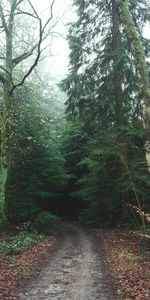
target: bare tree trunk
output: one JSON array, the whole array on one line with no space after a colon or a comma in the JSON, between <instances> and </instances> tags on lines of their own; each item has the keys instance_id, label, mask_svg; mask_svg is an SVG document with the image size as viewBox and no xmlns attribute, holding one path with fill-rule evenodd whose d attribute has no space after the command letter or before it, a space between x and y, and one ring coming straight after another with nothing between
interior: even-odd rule
<instances>
[{"instance_id":1,"label":"bare tree trunk","mask_svg":"<svg viewBox=\"0 0 150 300\"><path fill-rule=\"evenodd\" d=\"M143 118L143 125L145 133L146 142L145 145L146 157L149 173L150 171L150 86L148 70L146 62L145 57L144 49L141 42L140 37L137 31L130 12L129 10L128 1L126 0L117 0L119 12L121 17L121 21L124 28L126 34L132 47L133 53L135 60L135 65L137 70L138 78L140 93L140 101L142 110Z\"/></svg>"},{"instance_id":2,"label":"bare tree trunk","mask_svg":"<svg viewBox=\"0 0 150 300\"><path fill-rule=\"evenodd\" d=\"M4 89L4 108L3 123L1 131L1 161L0 180L0 217L1 223L5 225L6 222L7 224L7 214L6 199L5 195L6 195L5 191L8 174L9 169L11 160L11 153L9 143L10 143L11 127L11 113L12 97L9 93L8 86L6 85Z\"/></svg>"},{"instance_id":3,"label":"bare tree trunk","mask_svg":"<svg viewBox=\"0 0 150 300\"><path fill-rule=\"evenodd\" d=\"M12 55L12 38L13 20L13 16L10 16L9 25L8 24L8 29L6 32L6 50L5 71L4 94L3 93L4 101L4 105L3 122L1 136L1 163L0 194L0 216L1 222L3 225L7 224L7 217L6 194L6 186L11 159L10 155L11 155L10 147L11 125L11 119L12 105L13 97L11 92L12 86L12 72L13 68Z\"/></svg>"},{"instance_id":4,"label":"bare tree trunk","mask_svg":"<svg viewBox=\"0 0 150 300\"><path fill-rule=\"evenodd\" d=\"M0 179L0 227L2 227L6 225L7 223L7 216L6 209L5 192L5 187L7 179L7 169L4 165L3 160L4 158L2 154L1 160L1 164Z\"/></svg>"},{"instance_id":5,"label":"bare tree trunk","mask_svg":"<svg viewBox=\"0 0 150 300\"><path fill-rule=\"evenodd\" d=\"M5 11L5 1L0 0L0 15L1 27L5 33L6 41L5 54L3 57L4 65L0 66L0 80L3 84L4 98L4 108L3 123L1 131L1 155L0 178L0 225L7 223L7 211L6 190L6 186L8 175L9 169L11 166L11 145L10 141L12 132L12 115L13 93L16 88L23 85L26 79L31 73L38 63L41 53L41 44L49 34L49 32L45 32L50 22L53 17L53 7L55 0L50 4L50 15L46 21L42 25L42 21L33 5L31 1L27 1L30 7L30 12L24 12L18 8L24 0L12 0L7 1L10 5L10 11ZM22 54L17 56L13 58L12 52L13 50L13 37L14 17L18 14L22 15L26 14L33 18L37 20L39 25L39 39L33 42L33 46L28 50L21 48ZM29 68L25 73L23 77L18 84L14 84L13 77L13 71L16 65L17 65L34 54L37 49L33 64L31 64Z\"/></svg>"}]
</instances>

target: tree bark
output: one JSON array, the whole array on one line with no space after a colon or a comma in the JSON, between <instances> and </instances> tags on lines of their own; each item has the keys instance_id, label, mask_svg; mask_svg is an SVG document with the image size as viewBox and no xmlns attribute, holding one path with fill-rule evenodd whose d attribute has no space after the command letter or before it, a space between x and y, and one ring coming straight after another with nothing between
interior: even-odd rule
<instances>
[{"instance_id":1,"label":"tree bark","mask_svg":"<svg viewBox=\"0 0 150 300\"><path fill-rule=\"evenodd\" d=\"M122 83L123 79L122 75L122 71L120 65L120 61L122 54L121 50L120 33L119 18L116 0L112 0L112 44L113 52L114 74L114 81L113 79L114 85L115 107L115 115L117 131L118 135L116 148L120 158L117 169L118 174L118 178L122 177L124 173L126 171L127 157L126 144L124 136L122 133L122 128L124 124L123 98L123 94ZM125 219L127 215L127 208L126 204L127 198L127 193L123 192L124 193L121 193L120 197L122 204L122 215L123 219Z\"/></svg>"},{"instance_id":2,"label":"tree bark","mask_svg":"<svg viewBox=\"0 0 150 300\"><path fill-rule=\"evenodd\" d=\"M115 108L116 122L117 128L121 128L121 127L124 123L123 103L123 99L122 82L122 72L119 66L118 66L120 61L121 55L121 48L119 35L120 35L119 25L118 12L116 2L116 0L112 0L112 45L113 51L114 71L114 86L115 104Z\"/></svg>"},{"instance_id":3,"label":"tree bark","mask_svg":"<svg viewBox=\"0 0 150 300\"><path fill-rule=\"evenodd\" d=\"M5 69L5 79L3 92L4 102L3 123L1 131L1 168L0 189L0 221L2 225L6 225L7 221L7 217L6 194L6 186L8 175L9 169L11 162L10 138L11 134L11 120L12 106L13 96L11 92L12 86L12 74L13 70L12 51L12 41L13 21L14 17L13 14L9 16L9 21L7 29L5 32L6 36L6 48Z\"/></svg>"},{"instance_id":4,"label":"tree bark","mask_svg":"<svg viewBox=\"0 0 150 300\"><path fill-rule=\"evenodd\" d=\"M45 30L46 30L50 22L53 17L53 7L55 0L50 4L50 15L46 21L42 25L42 21L31 2L27 1L30 6L30 12L24 12L18 9L19 5L25 0L8 0L9 8L9 12L5 11L5 1L0 0L0 13L1 27L5 34L6 40L5 55L3 58L5 62L5 66L0 66L0 79L3 84L4 98L4 105L3 122L1 132L1 145L0 186L0 225L7 223L6 186L9 169L12 163L11 154L11 142L12 127L13 123L12 118L13 108L12 110L13 100L13 93L16 88L24 84L25 80L31 73L38 63L41 53L41 44L50 33L45 34ZM33 45L29 51L24 50L22 54L17 57L13 58L13 37L14 17L18 14L25 14L30 15L33 19L38 21L39 25L39 37L38 41L34 40ZM24 60L29 57L33 54L37 49L35 58L33 62L18 84L13 84L13 71L16 65L20 63Z\"/></svg>"},{"instance_id":5,"label":"tree bark","mask_svg":"<svg viewBox=\"0 0 150 300\"><path fill-rule=\"evenodd\" d=\"M120 14L122 24L125 32L130 43L132 47L134 57L135 61L135 66L137 71L140 94L140 101L142 110L143 124L145 135L146 142L145 143L146 158L148 167L148 171L150 172L150 86L148 70L145 57L144 49L139 35L135 25L132 18L131 14L129 10L128 1L126 0L117 0L119 12Z\"/></svg>"}]
</instances>

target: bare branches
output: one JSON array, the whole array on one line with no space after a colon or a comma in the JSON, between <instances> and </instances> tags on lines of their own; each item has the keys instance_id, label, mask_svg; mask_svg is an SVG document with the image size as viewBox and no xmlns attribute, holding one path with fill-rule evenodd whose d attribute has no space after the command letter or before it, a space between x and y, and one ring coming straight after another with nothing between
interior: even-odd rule
<instances>
[{"instance_id":1,"label":"bare branches","mask_svg":"<svg viewBox=\"0 0 150 300\"><path fill-rule=\"evenodd\" d=\"M10 15L13 14L14 14L15 8L16 10L17 0L13 0L12 2L11 0L11 11Z\"/></svg>"},{"instance_id":2,"label":"bare branches","mask_svg":"<svg viewBox=\"0 0 150 300\"><path fill-rule=\"evenodd\" d=\"M2 24L1 28L5 28L4 29L7 36L9 34L9 30L12 25L12 21L14 17L14 13L17 7L18 6L22 3L20 2L23 2L23 0L19 0L17 3L17 0L13 0L11 3L11 9L10 11L8 25L6 19L5 20L4 10L2 6L2 1L0 0L0 18L2 22Z\"/></svg>"},{"instance_id":3,"label":"bare branches","mask_svg":"<svg viewBox=\"0 0 150 300\"><path fill-rule=\"evenodd\" d=\"M8 28L5 18L3 11L3 9L2 5L1 0L0 1L0 16L2 23L2 27L3 25L6 34L8 34Z\"/></svg>"},{"instance_id":4,"label":"bare branches","mask_svg":"<svg viewBox=\"0 0 150 300\"><path fill-rule=\"evenodd\" d=\"M48 24L49 24L53 17L53 8L55 1L56 0L53 0L51 5L50 8L50 16L47 20L42 29L42 34L43 34ZM32 4L30 0L28 0L29 3L36 17L39 21L40 23L41 21L41 20L37 12Z\"/></svg>"},{"instance_id":5,"label":"bare branches","mask_svg":"<svg viewBox=\"0 0 150 300\"><path fill-rule=\"evenodd\" d=\"M53 0L50 8L50 17L45 24L43 28L43 32L44 31L49 23L53 17L53 8L55 1L56 0Z\"/></svg>"},{"instance_id":6,"label":"bare branches","mask_svg":"<svg viewBox=\"0 0 150 300\"><path fill-rule=\"evenodd\" d=\"M38 43L37 43L32 47L30 51L23 54L17 57L13 60L13 62L15 65L19 63L32 55L35 50L37 49L37 54L33 64L31 66L22 79L18 84L12 86L11 93L13 93L14 89L17 87L22 86L27 78L31 73L33 70L37 65L39 61L42 50L41 49L41 45L43 41L47 36L46 34L44 37L45 30L48 25L53 17L53 7L55 0L52 2L50 10L50 17L49 17L43 27L42 25L42 21L37 12L32 4L30 0L28 0L28 2L33 12L33 14L31 13L29 13L31 16L37 18L37 19L39 22L39 38Z\"/></svg>"},{"instance_id":7,"label":"bare branches","mask_svg":"<svg viewBox=\"0 0 150 300\"><path fill-rule=\"evenodd\" d=\"M32 55L35 50L36 50L38 43L36 44L32 47L30 51L24 53L17 57L13 59L13 66L15 66Z\"/></svg>"},{"instance_id":8,"label":"bare branches","mask_svg":"<svg viewBox=\"0 0 150 300\"><path fill-rule=\"evenodd\" d=\"M28 2L32 9L37 19L40 19L37 13L37 12L32 4L30 0L28 0Z\"/></svg>"},{"instance_id":9,"label":"bare branches","mask_svg":"<svg viewBox=\"0 0 150 300\"><path fill-rule=\"evenodd\" d=\"M29 16L37 19L37 17L32 14L32 13L20 10L19 8L15 14L16 15L28 15Z\"/></svg>"},{"instance_id":10,"label":"bare branches","mask_svg":"<svg viewBox=\"0 0 150 300\"><path fill-rule=\"evenodd\" d=\"M15 14L14 13L17 8L24 0L13 0L11 4L11 14Z\"/></svg>"},{"instance_id":11,"label":"bare branches","mask_svg":"<svg viewBox=\"0 0 150 300\"><path fill-rule=\"evenodd\" d=\"M42 42L46 39L49 34L48 30L46 30L49 24L53 17L53 8L55 0L53 0L50 6L50 15L47 20L43 24L42 20L33 4L31 0L27 0L30 7L30 11L23 11L22 7L20 10L19 5L25 0L13 0L9 3L11 4L9 17L6 18L5 14L4 13L4 9L2 5L2 1L0 0L0 17L2 24L2 26L7 36L10 34L12 35L14 16L19 15L26 15L35 19L39 24L39 29L38 40L37 42L36 40L32 47L32 44L29 50L25 50L22 54L15 57L16 58L11 58L10 66L12 63L12 72L14 67L20 63L34 54L36 55L33 63L25 74L20 82L16 84L13 84L12 75L13 74L9 74L10 79L12 87L11 89L11 93L13 93L14 89L19 86L23 85L28 76L29 76L38 63L41 55L42 50L41 47ZM0 70L0 81L1 79L4 83L8 77L8 72L6 67L6 69L2 66L0 66L0 68L2 72Z\"/></svg>"},{"instance_id":12,"label":"bare branches","mask_svg":"<svg viewBox=\"0 0 150 300\"><path fill-rule=\"evenodd\" d=\"M24 0L18 0L16 4L16 8L21 4Z\"/></svg>"}]
</instances>

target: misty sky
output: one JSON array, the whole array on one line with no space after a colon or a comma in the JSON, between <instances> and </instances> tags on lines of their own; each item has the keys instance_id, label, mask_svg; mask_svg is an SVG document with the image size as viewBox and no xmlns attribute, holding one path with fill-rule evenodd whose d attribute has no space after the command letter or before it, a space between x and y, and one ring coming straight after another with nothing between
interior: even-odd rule
<instances>
[{"instance_id":1,"label":"misty sky","mask_svg":"<svg viewBox=\"0 0 150 300\"><path fill-rule=\"evenodd\" d=\"M67 24L75 19L75 13L73 13L72 0L55 0L55 2L53 8L53 20L54 24L56 21L56 24L52 30L55 33L51 43L47 50L49 55L43 62L44 69L50 73L50 75L58 76L58 80L63 78L67 72L68 66L68 62L69 49L67 41L65 38L67 34ZM51 0L41 0L37 2L38 1L34 0L31 2L36 4L45 17L49 11Z\"/></svg>"},{"instance_id":2,"label":"misty sky","mask_svg":"<svg viewBox=\"0 0 150 300\"><path fill-rule=\"evenodd\" d=\"M72 21L74 19L75 15L73 12L72 4L72 0L56 0L54 13L60 17L60 21L56 27L56 32L57 30L60 34L64 35L64 38L59 36L58 37L53 39L52 48L52 54L54 55L52 65L53 71L57 74L65 74L67 71L68 61L69 49L68 44L65 38L68 29L67 24L68 23Z\"/></svg>"},{"instance_id":3,"label":"misty sky","mask_svg":"<svg viewBox=\"0 0 150 300\"><path fill-rule=\"evenodd\" d=\"M55 36L58 36L53 38L51 45L51 47L49 47L49 56L45 60L44 66L45 70L49 72L50 74L55 76L58 77L58 80L63 78L67 72L68 65L69 61L68 62L69 49L68 44L65 38L68 29L67 24L68 23L74 20L76 16L74 7L72 7L73 0L55 0L53 11L54 18L53 16L54 23L57 19L57 24L53 29L52 31L56 32ZM40 0L39 2L38 0L38 5L41 11L43 11L43 15L49 12L49 7L50 0ZM145 36L149 38L150 38L150 27L146 26L145 32ZM35 1L35 2L37 6L37 2L36 0L32 0Z\"/></svg>"}]
</instances>

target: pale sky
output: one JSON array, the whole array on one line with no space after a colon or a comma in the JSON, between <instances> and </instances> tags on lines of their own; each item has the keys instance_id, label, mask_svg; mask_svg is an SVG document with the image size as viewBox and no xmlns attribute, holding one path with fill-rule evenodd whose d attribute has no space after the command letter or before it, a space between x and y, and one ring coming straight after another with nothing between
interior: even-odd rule
<instances>
[{"instance_id":1,"label":"pale sky","mask_svg":"<svg viewBox=\"0 0 150 300\"><path fill-rule=\"evenodd\" d=\"M69 50L68 43L65 38L66 35L68 30L67 23L71 22L75 18L75 14L73 12L72 4L72 0L56 0L55 6L56 10L56 15L59 15L60 17L59 23L56 27L56 32L58 32L63 35L65 36L63 37L59 36L53 39L52 48L52 55L54 55L52 61L53 59L52 65L52 69L56 74L60 74L64 75L67 71L68 65L68 60ZM55 15L55 11L54 9L54 13Z\"/></svg>"},{"instance_id":2,"label":"pale sky","mask_svg":"<svg viewBox=\"0 0 150 300\"><path fill-rule=\"evenodd\" d=\"M50 58L50 64L52 73L64 76L67 72L68 61L69 49L67 41L64 38L58 37L53 40L52 47L52 53L54 56ZM74 13L75 8L72 7L73 0L55 0L54 11L54 15L59 16L60 16L60 20L57 26L56 27L56 31L57 31L63 34L63 33L67 33L67 27L65 24L74 20L76 16L75 11ZM145 37L150 38L150 25L145 26L145 31L144 33Z\"/></svg>"},{"instance_id":3,"label":"pale sky","mask_svg":"<svg viewBox=\"0 0 150 300\"><path fill-rule=\"evenodd\" d=\"M68 29L67 24L75 19L75 14L73 11L72 2L74 1L70 0L55 0L55 2L53 8L53 20L57 23L56 26L51 30L55 33L52 41L51 46L49 46L47 52L48 50L49 57L45 57L47 58L39 65L43 64L44 69L52 75L52 74L56 75L56 78L58 75L58 80L63 78L67 73L69 60L68 61L69 50L68 43L66 39L65 38L67 34ZM46 14L46 9L49 13L49 3L52 1L46 0L42 0L38 1L38 6L42 12L43 9L43 14ZM36 4L37 6L37 1Z\"/></svg>"},{"instance_id":4,"label":"pale sky","mask_svg":"<svg viewBox=\"0 0 150 300\"><path fill-rule=\"evenodd\" d=\"M67 24L68 23L74 21L76 17L75 11L75 7L72 7L73 0L55 0L53 11L54 18L53 16L54 23L57 19L57 25L53 29L52 31L56 32L55 36L58 36L53 38L51 45L48 50L49 51L49 57L46 57L45 61L43 61L43 69L51 75L53 75L53 74L61 80L65 75L67 73L69 60L68 61L69 49L68 44L66 39L65 38L68 29ZM45 14L50 11L49 10L49 4L53 0L41 0L37 2L37 0L33 0L42 12ZM150 38L150 26L146 26L145 31L145 37ZM50 56L51 52L52 56ZM64 37L60 36L63 35Z\"/></svg>"}]
</instances>

